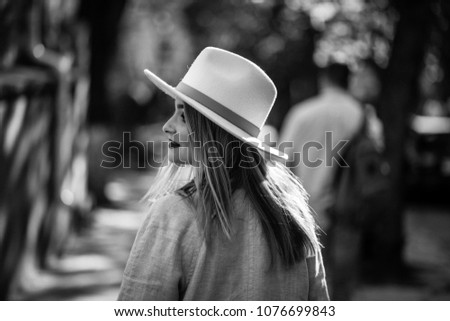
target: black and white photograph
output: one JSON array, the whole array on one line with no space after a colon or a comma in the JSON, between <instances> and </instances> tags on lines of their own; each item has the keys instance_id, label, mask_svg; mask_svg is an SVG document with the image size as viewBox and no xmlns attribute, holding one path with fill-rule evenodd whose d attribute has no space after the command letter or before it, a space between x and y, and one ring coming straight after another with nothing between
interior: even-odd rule
<instances>
[{"instance_id":1,"label":"black and white photograph","mask_svg":"<svg viewBox=\"0 0 450 321\"><path fill-rule=\"evenodd\" d=\"M0 0L0 300L25 304L37 301L57 301L110 302L120 307L123 301L204 301L283 301L254 305L245 314L217 312L189 316L296 317L319 316L329 320L339 316L339 301L370 302L402 301L411 302L450 301L450 1L439 0ZM178 316L141 302L142 314L130 310L123 316ZM346 320L365 319L360 311ZM36 317L46 319L43 310Z\"/></svg>"}]
</instances>

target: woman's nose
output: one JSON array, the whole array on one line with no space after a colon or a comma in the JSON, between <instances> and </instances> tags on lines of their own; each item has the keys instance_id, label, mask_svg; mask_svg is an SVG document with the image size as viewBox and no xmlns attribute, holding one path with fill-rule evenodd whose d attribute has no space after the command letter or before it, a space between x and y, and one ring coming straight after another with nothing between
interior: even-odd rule
<instances>
[{"instance_id":1,"label":"woman's nose","mask_svg":"<svg viewBox=\"0 0 450 321\"><path fill-rule=\"evenodd\" d=\"M173 117L171 117L163 126L162 128L163 132L167 133L168 134L174 134L176 132L175 127L173 123Z\"/></svg>"}]
</instances>

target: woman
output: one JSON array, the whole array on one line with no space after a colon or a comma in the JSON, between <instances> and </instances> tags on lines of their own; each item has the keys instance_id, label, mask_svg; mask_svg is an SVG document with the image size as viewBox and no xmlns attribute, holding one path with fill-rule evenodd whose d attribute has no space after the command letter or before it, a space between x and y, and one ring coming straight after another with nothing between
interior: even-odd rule
<instances>
[{"instance_id":1,"label":"woman","mask_svg":"<svg viewBox=\"0 0 450 321\"><path fill-rule=\"evenodd\" d=\"M201 52L177 87L172 87L146 69L145 74L159 88L175 99L175 112L163 128L169 140L169 165L159 172L156 181L148 195L153 204L137 236L125 270L119 300L328 300L328 295L320 250L316 234L316 225L307 205L305 193L300 183L278 160L287 156L256 139L270 111L276 96L276 89L272 82L260 68L245 58L224 50L208 47ZM187 170L187 181L179 186L181 174Z\"/></svg>"}]
</instances>

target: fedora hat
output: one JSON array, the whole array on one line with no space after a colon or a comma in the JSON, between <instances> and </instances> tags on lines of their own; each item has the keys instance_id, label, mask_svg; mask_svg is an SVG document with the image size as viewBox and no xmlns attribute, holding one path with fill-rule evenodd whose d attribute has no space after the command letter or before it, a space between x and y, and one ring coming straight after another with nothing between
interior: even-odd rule
<instances>
[{"instance_id":1,"label":"fedora hat","mask_svg":"<svg viewBox=\"0 0 450 321\"><path fill-rule=\"evenodd\" d=\"M176 87L171 86L146 68L143 72L154 85L173 98L185 102L213 122L242 141L249 143L261 150L282 159L287 159L287 155L277 149L271 147L258 138L262 128L271 110L277 94L275 85L262 69L252 62L236 54L219 48L209 47L202 50L190 67L184 77Z\"/></svg>"}]
</instances>

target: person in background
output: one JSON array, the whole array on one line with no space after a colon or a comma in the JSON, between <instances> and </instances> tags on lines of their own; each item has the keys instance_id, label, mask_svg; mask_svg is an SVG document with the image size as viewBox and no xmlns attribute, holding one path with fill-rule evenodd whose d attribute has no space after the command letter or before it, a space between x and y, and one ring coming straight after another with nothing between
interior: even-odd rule
<instances>
[{"instance_id":1,"label":"person in background","mask_svg":"<svg viewBox=\"0 0 450 321\"><path fill-rule=\"evenodd\" d=\"M380 149L384 149L384 130L383 125L378 115L379 103L378 101L381 89L381 86L378 74L379 72L375 63L370 60L362 61L358 63L356 68L351 75L349 82L349 91L364 107L368 129L368 132L377 144Z\"/></svg>"},{"instance_id":2,"label":"person in background","mask_svg":"<svg viewBox=\"0 0 450 321\"><path fill-rule=\"evenodd\" d=\"M174 99L174 113L162 128L169 142L168 160L170 164L162 168L147 196L152 205L138 233L125 270L118 300L328 300L329 298L315 220L308 206L304 190L298 179L280 162L288 156L256 139L273 105L276 95L276 89L272 81L257 65L238 55L218 48L208 47L200 53L181 82L174 88L149 71L145 72L150 81Z\"/></svg>"},{"instance_id":3,"label":"person in background","mask_svg":"<svg viewBox=\"0 0 450 321\"><path fill-rule=\"evenodd\" d=\"M378 115L380 110L379 99L381 90L380 73L380 69L373 60L368 59L366 60L358 61L351 75L349 85L349 91L364 107L366 118L366 131L382 155L384 154L385 148L384 126ZM382 231L385 229L385 220L382 218L390 215L389 207L390 199L380 198L377 202L378 206L372 206L373 210L366 214L366 220L361 242L361 251L362 273L369 282L373 282L384 279L386 272L383 245L385 241ZM387 161L383 171L389 173L389 167ZM407 142L406 149L407 153L411 151L410 145Z\"/></svg>"},{"instance_id":4,"label":"person in background","mask_svg":"<svg viewBox=\"0 0 450 321\"><path fill-rule=\"evenodd\" d=\"M289 143L285 151L289 156L288 166L290 166L293 173L299 178L310 197L310 205L317 215L320 226L324 232L322 236L322 242L325 246L324 255L325 266L328 273L331 299L344 300L349 299L353 280L349 276L352 272L351 270L342 275L338 272L340 263L352 256L356 255L358 244L348 244L343 239L341 231L334 227L336 219L332 214L336 191L333 186L334 175L338 166L345 143L351 139L360 128L365 114L360 104L348 91L349 77L350 71L346 65L338 63L332 63L321 70L319 77L319 95L293 106L288 113L281 128L280 142Z\"/></svg>"}]
</instances>

